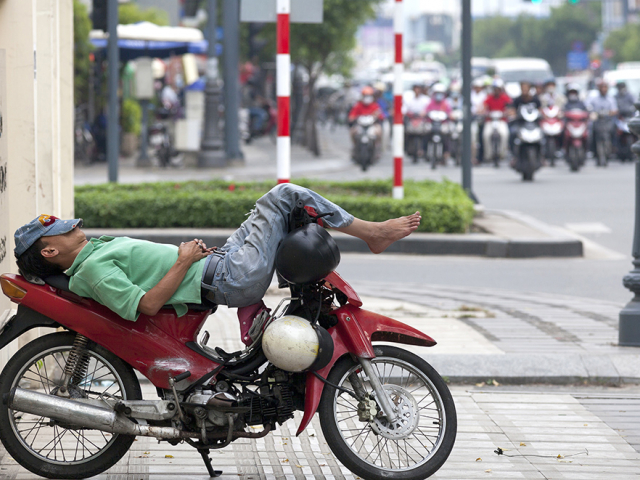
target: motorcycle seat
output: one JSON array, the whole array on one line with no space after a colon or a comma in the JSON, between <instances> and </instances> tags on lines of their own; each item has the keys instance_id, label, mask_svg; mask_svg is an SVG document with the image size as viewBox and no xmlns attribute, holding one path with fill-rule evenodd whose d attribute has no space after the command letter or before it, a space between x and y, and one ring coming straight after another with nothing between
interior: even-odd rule
<instances>
[{"instance_id":1,"label":"motorcycle seat","mask_svg":"<svg viewBox=\"0 0 640 480\"><path fill-rule=\"evenodd\" d=\"M44 278L45 283L59 290L73 293L69 288L69 283L70 277L65 274L59 274L55 275L51 275ZM216 311L218 305L210 301L202 296L202 304L186 304L190 311L200 311L213 310L212 313Z\"/></svg>"}]
</instances>

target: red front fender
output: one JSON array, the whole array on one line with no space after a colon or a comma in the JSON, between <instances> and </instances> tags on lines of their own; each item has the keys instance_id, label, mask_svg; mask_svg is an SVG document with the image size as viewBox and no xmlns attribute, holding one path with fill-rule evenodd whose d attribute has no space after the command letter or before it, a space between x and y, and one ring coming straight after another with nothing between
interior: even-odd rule
<instances>
[{"instance_id":1,"label":"red front fender","mask_svg":"<svg viewBox=\"0 0 640 480\"><path fill-rule=\"evenodd\" d=\"M339 321L337 325L328 330L334 342L334 352L331 360L327 366L317 372L321 377L326 378L337 360L347 353L360 357L370 359L375 357L371 341L379 341L400 343L430 347L436 345L435 341L429 336L410 326L391 318L358 308L348 304L335 311ZM308 372L306 381L304 414L296 434L299 435L306 427L317 410L325 384L312 374Z\"/></svg>"}]
</instances>

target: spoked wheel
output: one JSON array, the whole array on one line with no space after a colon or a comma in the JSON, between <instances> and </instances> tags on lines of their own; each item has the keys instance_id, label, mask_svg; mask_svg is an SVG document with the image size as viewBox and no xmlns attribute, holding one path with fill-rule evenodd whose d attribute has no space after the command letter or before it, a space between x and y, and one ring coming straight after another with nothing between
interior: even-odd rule
<instances>
[{"instance_id":1,"label":"spoked wheel","mask_svg":"<svg viewBox=\"0 0 640 480\"><path fill-rule=\"evenodd\" d=\"M113 434L70 426L48 418L12 410L5 407L0 410L0 439L9 453L21 466L42 477L76 479L90 477L103 472L119 461L133 443L135 437ZM54 396L59 391L64 369L75 339L75 334L66 332L52 334L38 338L21 349L8 363L0 376L0 395L6 395L14 386ZM80 378L73 378L67 386L70 398L86 398L111 400L122 399L142 399L140 385L131 367L114 355L93 342L89 342L82 360L87 366Z\"/></svg>"},{"instance_id":2,"label":"spoked wheel","mask_svg":"<svg viewBox=\"0 0 640 480\"><path fill-rule=\"evenodd\" d=\"M440 376L426 361L415 355L399 348L388 346L375 346L376 358L371 361L399 416L393 423L389 423L378 407L373 420L360 421L359 402L349 394L329 386L325 386L319 409L320 424L329 446L338 459L355 474L367 479L377 480L388 479L424 479L435 473L444 463L452 450L457 430L457 421L454 402L446 385ZM329 382L352 391L359 391L360 386L373 399L375 395L368 379L360 365L346 356L334 366L328 377Z\"/></svg>"}]
</instances>

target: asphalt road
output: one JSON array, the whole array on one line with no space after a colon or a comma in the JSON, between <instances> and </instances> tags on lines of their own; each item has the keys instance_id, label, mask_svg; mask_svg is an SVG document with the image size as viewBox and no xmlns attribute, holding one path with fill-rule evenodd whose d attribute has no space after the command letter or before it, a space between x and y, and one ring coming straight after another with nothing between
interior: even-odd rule
<instances>
[{"instance_id":1,"label":"asphalt road","mask_svg":"<svg viewBox=\"0 0 640 480\"><path fill-rule=\"evenodd\" d=\"M470 257L417 257L387 256L371 257L367 255L345 254L339 270L350 280L370 280L384 275L384 279L394 282L420 282L464 286L490 287L511 290L552 293L589 297L625 303L631 298L631 293L622 286L622 277L632 268L631 257L634 223L635 164L611 161L606 168L596 168L594 160L588 160L584 168L573 174L562 160L554 168L545 167L538 171L533 182L522 182L519 175L505 164L497 168L490 166L474 167L472 173L472 189L484 208L519 211L551 225L571 230L618 254L605 259L539 259L525 260L489 259ZM403 174L405 179L444 179L461 182L461 168L450 165L433 170L425 163L413 164L405 161ZM387 149L380 162L366 172L362 172L354 165L345 166L345 170L316 176L334 179L357 178L388 178L393 171L390 153ZM338 145L348 152L348 139L345 132L338 129L330 135L333 150Z\"/></svg>"}]
</instances>

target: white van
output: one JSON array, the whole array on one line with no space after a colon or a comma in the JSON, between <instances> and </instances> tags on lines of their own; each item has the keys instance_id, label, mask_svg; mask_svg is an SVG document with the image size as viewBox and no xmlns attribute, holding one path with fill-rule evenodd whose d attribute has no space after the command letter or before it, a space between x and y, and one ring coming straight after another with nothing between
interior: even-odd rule
<instances>
[{"instance_id":1,"label":"white van","mask_svg":"<svg viewBox=\"0 0 640 480\"><path fill-rule=\"evenodd\" d=\"M640 68L626 68L605 72L602 79L607 82L613 88L617 83L621 82L625 83L629 92L636 98L640 95Z\"/></svg>"},{"instance_id":2,"label":"white van","mask_svg":"<svg viewBox=\"0 0 640 480\"><path fill-rule=\"evenodd\" d=\"M519 82L523 81L527 81L534 84L546 81L554 76L551 68L549 64L546 60L538 58L522 58L504 58L492 60L492 66L496 73L505 83L505 90L508 95L514 98L521 94Z\"/></svg>"}]
</instances>

